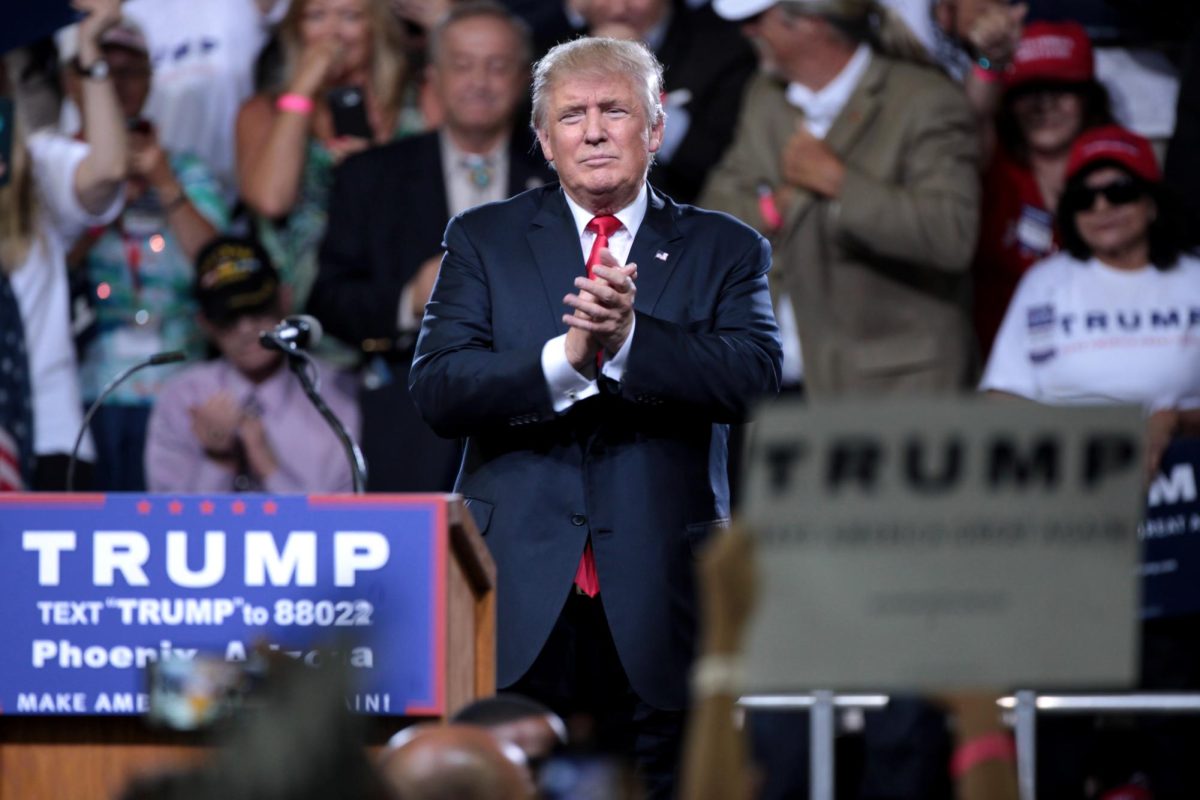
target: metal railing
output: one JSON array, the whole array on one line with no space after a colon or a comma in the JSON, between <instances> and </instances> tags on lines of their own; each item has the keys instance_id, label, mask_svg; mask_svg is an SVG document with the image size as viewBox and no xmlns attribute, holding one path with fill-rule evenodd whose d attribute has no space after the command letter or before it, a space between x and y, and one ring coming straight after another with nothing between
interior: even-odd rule
<instances>
[{"instance_id":1,"label":"metal railing","mask_svg":"<svg viewBox=\"0 0 1200 800\"><path fill-rule=\"evenodd\" d=\"M1200 714L1200 694L1180 693L1133 693L1043 694L1027 690L997 699L997 705L1010 716L1016 744L1018 783L1021 800L1036 800L1036 726L1038 714ZM840 709L877 710L887 707L889 695L868 693L838 694L828 690L799 694L746 695L739 699L739 706L744 710L810 711L810 800L834 800L834 743L836 732L835 710Z\"/></svg>"}]
</instances>

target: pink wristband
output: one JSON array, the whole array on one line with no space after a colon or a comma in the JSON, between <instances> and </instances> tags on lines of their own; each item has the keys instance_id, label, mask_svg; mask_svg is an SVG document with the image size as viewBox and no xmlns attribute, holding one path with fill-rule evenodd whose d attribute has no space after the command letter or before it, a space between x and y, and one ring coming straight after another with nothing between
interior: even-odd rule
<instances>
[{"instance_id":1,"label":"pink wristband","mask_svg":"<svg viewBox=\"0 0 1200 800\"><path fill-rule=\"evenodd\" d=\"M783 219L774 198L774 194L769 185L760 184L757 189L759 211L769 231L774 233L783 225Z\"/></svg>"},{"instance_id":2,"label":"pink wristband","mask_svg":"<svg viewBox=\"0 0 1200 800\"><path fill-rule=\"evenodd\" d=\"M959 745L954 752L950 767L952 777L959 778L978 765L987 761L1015 761L1016 755L1015 745L1010 734L997 731L990 733L986 733L966 741Z\"/></svg>"},{"instance_id":3,"label":"pink wristband","mask_svg":"<svg viewBox=\"0 0 1200 800\"><path fill-rule=\"evenodd\" d=\"M993 83L1001 79L1002 73L997 71L986 69L977 63L972 66L972 72L978 81L985 83Z\"/></svg>"},{"instance_id":4,"label":"pink wristband","mask_svg":"<svg viewBox=\"0 0 1200 800\"><path fill-rule=\"evenodd\" d=\"M286 93L278 97L275 103L276 108L280 111L287 112L291 112L306 115L310 114L313 110L314 106L313 100L305 95L294 93Z\"/></svg>"}]
</instances>

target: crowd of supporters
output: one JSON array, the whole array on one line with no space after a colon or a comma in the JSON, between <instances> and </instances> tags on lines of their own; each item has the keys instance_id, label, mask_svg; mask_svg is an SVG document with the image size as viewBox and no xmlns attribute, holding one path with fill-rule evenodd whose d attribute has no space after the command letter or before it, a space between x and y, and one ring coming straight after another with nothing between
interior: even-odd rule
<instances>
[{"instance_id":1,"label":"crowd of supporters","mask_svg":"<svg viewBox=\"0 0 1200 800\"><path fill-rule=\"evenodd\" d=\"M861 392L970 390L983 373L1009 304L1030 267L1051 258L1107 263L1081 227L1060 224L1088 196L1115 214L1142 200L1178 224L1132 271L1153 262L1186 318L1194 190L1195 12L1182 5L1007 3L990 0L894 0L883 5L852 1L708 4L702 0L575 0L554 4L395 0L228 0L199 7L184 0L84 0L89 20L5 57L3 94L15 101L14 147L4 167L1 301L5 309L0 429L6 487L61 489L82 413L115 374L156 352L180 350L194 363L217 353L223 325L200 313L201 250L218 235L242 237L256 264L278 275L279 313L312 313L331 332L317 353L331 368L349 372L353 424L367 446L371 490L450 489L457 457L454 443L436 440L412 408L404 383L422 308L436 277L442 227L456 212L554 180L528 130L527 68L546 46L580 34L643 40L665 65L668 130L650 176L653 186L675 198L730 212L770 237L775 250L772 284L785 347L785 384L814 398ZM245 451L264 407L252 378L241 392L212 388L156 415L193 421L187 435L201 464L168 476L146 440L155 403L188 363L143 370L106 397L81 443L78 487L123 491L274 485L309 491L343 489L345 476L280 484L254 477ZM985 387L1052 403L1136 399L1154 413L1158 440L1188 429L1195 397L1186 323L1163 355L1176 385L1126 391L1127 370L1106 366L1099 386L1042 391L990 378ZM1102 125L1112 141L1150 150L1137 170L1103 159L1133 185L1124 192L1067 191L1091 180L1071 146ZM1014 310L989 377L1008 359L1029 360L1012 336L1032 332ZM213 468L230 474L219 485L187 478ZM1062 348L1051 324L1035 347ZM221 432L219 451L203 443L208 431Z\"/></svg>"},{"instance_id":2,"label":"crowd of supporters","mask_svg":"<svg viewBox=\"0 0 1200 800\"><path fill-rule=\"evenodd\" d=\"M555 180L529 131L529 67L551 44L584 34L641 40L665 66L666 133L650 174L651 185L675 199L728 212L768 237L773 247L772 294L784 342L784 385L817 401L855 394L989 391L1049 404L1131 402L1147 410L1151 472L1170 439L1200 429L1200 262L1194 254L1200 174L1200 11L1192 3L936 0L419 0L75 0L82 22L5 56L0 66L0 99L11 102L11 150L0 164L0 489L61 490L69 486L106 491L345 491L352 481L337 438L299 392L280 354L259 347L258 334L291 313L311 313L329 333L315 351L327 401L367 451L371 491L451 490L458 445L432 435L408 398L407 375L423 309L437 277L442 232L452 215ZM144 369L107 395L78 444L84 412L116 374L167 350L183 352L189 362Z\"/></svg>"}]
</instances>

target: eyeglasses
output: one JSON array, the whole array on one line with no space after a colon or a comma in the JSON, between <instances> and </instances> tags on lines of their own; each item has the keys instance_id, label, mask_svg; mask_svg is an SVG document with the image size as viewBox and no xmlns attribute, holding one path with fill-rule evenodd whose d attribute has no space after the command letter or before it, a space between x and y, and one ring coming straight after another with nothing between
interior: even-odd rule
<instances>
[{"instance_id":1,"label":"eyeglasses","mask_svg":"<svg viewBox=\"0 0 1200 800\"><path fill-rule=\"evenodd\" d=\"M1080 186L1070 190L1065 199L1069 207L1076 211L1086 211L1094 208L1096 200L1099 196L1103 196L1109 205L1116 206L1129 204L1137 201L1144 197L1146 193L1144 186L1135 180L1120 180L1096 187Z\"/></svg>"}]
</instances>

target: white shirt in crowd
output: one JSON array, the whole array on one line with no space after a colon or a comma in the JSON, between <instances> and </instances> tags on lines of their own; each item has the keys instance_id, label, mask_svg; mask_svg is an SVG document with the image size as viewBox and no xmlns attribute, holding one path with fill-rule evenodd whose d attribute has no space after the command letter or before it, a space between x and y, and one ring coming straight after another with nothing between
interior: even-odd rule
<instances>
[{"instance_id":1,"label":"white shirt in crowd","mask_svg":"<svg viewBox=\"0 0 1200 800\"><path fill-rule=\"evenodd\" d=\"M1173 135L1180 81L1175 67L1164 53L1147 48L1098 47L1095 51L1096 79L1105 86L1110 96L1113 115L1120 124L1151 140L1167 140Z\"/></svg>"},{"instance_id":2,"label":"white shirt in crowd","mask_svg":"<svg viewBox=\"0 0 1200 800\"><path fill-rule=\"evenodd\" d=\"M28 146L39 205L33 242L27 258L9 277L22 316L33 399L34 429L33 447L36 455L69 454L82 421L82 402L69 311L69 292L66 259L67 249L86 228L108 224L122 211L123 192L118 194L110 208L100 215L90 215L77 201L74 186L75 171L88 152L88 145L45 129L29 137ZM86 436L79 452L84 459L94 459L94 450L90 437Z\"/></svg>"},{"instance_id":3,"label":"white shirt in crowd","mask_svg":"<svg viewBox=\"0 0 1200 800\"><path fill-rule=\"evenodd\" d=\"M213 170L230 200L236 196L237 185L234 156L234 133L237 112L242 102L254 91L254 71L257 57L269 38L271 27L284 16L289 0L277 0L269 15L262 15L255 0L127 0L122 11L140 27L147 40L154 72L151 93L145 107L145 115L155 123L160 140L169 152L194 154Z\"/></svg>"},{"instance_id":4,"label":"white shirt in crowd","mask_svg":"<svg viewBox=\"0 0 1200 800\"><path fill-rule=\"evenodd\" d=\"M509 171L508 149L510 144L506 136L490 153L480 155L467 153L456 146L448 133L444 129L438 134L449 215L453 217L466 210L485 203L501 201L508 196Z\"/></svg>"},{"instance_id":5,"label":"white shirt in crowd","mask_svg":"<svg viewBox=\"0 0 1200 800\"><path fill-rule=\"evenodd\" d=\"M1148 410L1200 407L1200 259L1184 255L1173 269L1162 271L1150 265L1137 271L1118 270L1093 259L1083 263L1062 252L1036 264L1022 279L999 331L980 388L1000 391L1051 404L1138 404Z\"/></svg>"},{"instance_id":6,"label":"white shirt in crowd","mask_svg":"<svg viewBox=\"0 0 1200 800\"><path fill-rule=\"evenodd\" d=\"M786 92L788 102L805 113L804 126L814 136L823 140L861 81L872 60L872 50L867 44L860 44L851 58L835 78L819 90L814 91L801 84L793 82L788 85Z\"/></svg>"}]
</instances>

